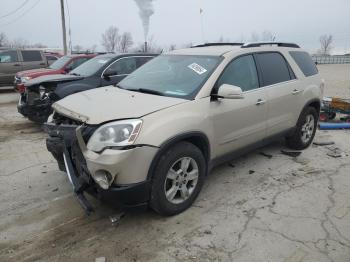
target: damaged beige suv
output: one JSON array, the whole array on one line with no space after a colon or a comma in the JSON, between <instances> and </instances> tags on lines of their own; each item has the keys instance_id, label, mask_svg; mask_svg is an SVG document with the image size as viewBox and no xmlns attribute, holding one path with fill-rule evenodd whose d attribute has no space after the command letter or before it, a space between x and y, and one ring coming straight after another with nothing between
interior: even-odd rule
<instances>
[{"instance_id":1,"label":"damaged beige suv","mask_svg":"<svg viewBox=\"0 0 350 262\"><path fill-rule=\"evenodd\" d=\"M277 138L285 137L289 147L300 150L309 146L315 134L324 85L310 56L295 44L285 43L253 43L249 44L207 44L160 55L127 77L116 86L95 89L69 96L53 105L54 112L45 127L48 133L47 148L57 160L61 170L66 171L79 201L88 213L93 208L85 196L85 192L114 204L125 207L148 206L163 215L174 215L186 210L195 200L201 190L206 176L212 167L250 150L264 145Z\"/></svg>"}]
</instances>

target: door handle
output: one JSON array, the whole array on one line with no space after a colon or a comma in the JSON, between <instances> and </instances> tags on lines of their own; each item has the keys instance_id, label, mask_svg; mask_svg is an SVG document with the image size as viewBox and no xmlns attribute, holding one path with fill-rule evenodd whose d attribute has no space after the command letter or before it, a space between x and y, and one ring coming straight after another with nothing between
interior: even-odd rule
<instances>
[{"instance_id":1,"label":"door handle","mask_svg":"<svg viewBox=\"0 0 350 262\"><path fill-rule=\"evenodd\" d=\"M45 65L45 63L40 63L40 65Z\"/></svg>"},{"instance_id":2,"label":"door handle","mask_svg":"<svg viewBox=\"0 0 350 262\"><path fill-rule=\"evenodd\" d=\"M20 64L15 64L12 66L20 66Z\"/></svg>"},{"instance_id":3,"label":"door handle","mask_svg":"<svg viewBox=\"0 0 350 262\"><path fill-rule=\"evenodd\" d=\"M299 94L301 91L302 90L294 89L292 92L293 95Z\"/></svg>"},{"instance_id":4,"label":"door handle","mask_svg":"<svg viewBox=\"0 0 350 262\"><path fill-rule=\"evenodd\" d=\"M266 103L266 101L261 99L258 99L256 103L257 106L262 105Z\"/></svg>"}]
</instances>

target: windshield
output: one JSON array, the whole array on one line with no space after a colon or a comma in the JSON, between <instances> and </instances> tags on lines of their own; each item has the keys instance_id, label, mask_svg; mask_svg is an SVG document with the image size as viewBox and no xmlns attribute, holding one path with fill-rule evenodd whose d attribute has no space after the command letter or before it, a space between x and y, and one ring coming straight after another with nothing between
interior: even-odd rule
<instances>
[{"instance_id":1,"label":"windshield","mask_svg":"<svg viewBox=\"0 0 350 262\"><path fill-rule=\"evenodd\" d=\"M50 69L54 69L57 70L62 68L71 58L67 56L64 56L60 58L54 62L49 66Z\"/></svg>"},{"instance_id":2,"label":"windshield","mask_svg":"<svg viewBox=\"0 0 350 262\"><path fill-rule=\"evenodd\" d=\"M193 99L193 98L217 66L221 60L221 58L216 56L202 56L180 55L161 55L147 63L141 67L118 84L119 88L130 90L150 93L173 97L178 97L186 99Z\"/></svg>"},{"instance_id":3,"label":"windshield","mask_svg":"<svg viewBox=\"0 0 350 262\"><path fill-rule=\"evenodd\" d=\"M112 57L98 57L98 56L89 60L76 68L70 72L70 74L82 76L90 76L94 74L106 64L111 58Z\"/></svg>"}]
</instances>

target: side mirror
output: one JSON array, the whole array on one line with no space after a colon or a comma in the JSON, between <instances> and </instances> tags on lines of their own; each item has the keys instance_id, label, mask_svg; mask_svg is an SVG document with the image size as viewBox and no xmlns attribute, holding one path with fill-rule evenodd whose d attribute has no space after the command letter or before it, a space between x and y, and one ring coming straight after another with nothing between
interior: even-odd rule
<instances>
[{"instance_id":1,"label":"side mirror","mask_svg":"<svg viewBox=\"0 0 350 262\"><path fill-rule=\"evenodd\" d=\"M228 84L223 84L219 87L217 96L218 98L231 99L240 99L244 98L243 92L241 88L240 87Z\"/></svg>"},{"instance_id":2,"label":"side mirror","mask_svg":"<svg viewBox=\"0 0 350 262\"><path fill-rule=\"evenodd\" d=\"M68 73L73 69L69 66L67 67L63 70L67 73Z\"/></svg>"},{"instance_id":3,"label":"side mirror","mask_svg":"<svg viewBox=\"0 0 350 262\"><path fill-rule=\"evenodd\" d=\"M105 70L103 74L103 77L108 80L109 80L110 77L116 75L118 75L118 73L115 69L109 68Z\"/></svg>"}]
</instances>

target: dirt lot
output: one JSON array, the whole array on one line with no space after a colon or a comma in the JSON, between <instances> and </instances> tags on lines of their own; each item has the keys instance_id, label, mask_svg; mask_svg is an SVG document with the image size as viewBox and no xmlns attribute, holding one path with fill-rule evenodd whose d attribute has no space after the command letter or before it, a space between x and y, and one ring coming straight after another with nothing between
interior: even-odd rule
<instances>
[{"instance_id":1,"label":"dirt lot","mask_svg":"<svg viewBox=\"0 0 350 262\"><path fill-rule=\"evenodd\" d=\"M350 261L350 163L348 154L350 150L350 131L318 131L316 140L333 141L343 152L341 157L334 158L327 155L331 150L327 147L314 145L295 158L281 154L280 150L284 147L283 142L273 144L216 168L209 176L196 204L187 211L175 217L161 217L150 211L137 214L127 214L117 225L112 225L109 217L118 212L95 201L97 211L89 217L85 215L72 194L71 187L65 174L59 171L56 164L45 148L45 135L39 126L24 119L17 112L12 94L0 94L0 261L93 261L98 257L106 257L106 261L250 261L286 261L290 262L305 261ZM345 95L350 97L350 65L319 66L327 82L326 95ZM260 153L271 154L271 159Z\"/></svg>"}]
</instances>

